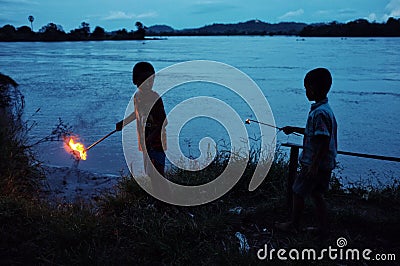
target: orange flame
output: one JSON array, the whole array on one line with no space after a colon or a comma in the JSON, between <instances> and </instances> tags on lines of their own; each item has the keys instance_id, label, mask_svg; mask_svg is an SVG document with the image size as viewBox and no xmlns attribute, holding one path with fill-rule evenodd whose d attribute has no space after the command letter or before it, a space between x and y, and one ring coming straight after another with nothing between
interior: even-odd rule
<instances>
[{"instance_id":1,"label":"orange flame","mask_svg":"<svg viewBox=\"0 0 400 266\"><path fill-rule=\"evenodd\" d=\"M86 160L87 158L87 156L86 149L82 143L78 142L75 141L77 140L73 138L75 137L70 137L69 142L67 139L66 142L66 147L67 151L73 154L76 158L77 159Z\"/></svg>"}]
</instances>

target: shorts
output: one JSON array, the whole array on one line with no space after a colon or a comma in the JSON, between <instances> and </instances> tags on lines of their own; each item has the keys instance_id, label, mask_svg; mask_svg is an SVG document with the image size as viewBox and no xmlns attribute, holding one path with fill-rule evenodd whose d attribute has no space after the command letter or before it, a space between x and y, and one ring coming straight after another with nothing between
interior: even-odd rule
<instances>
[{"instance_id":1,"label":"shorts","mask_svg":"<svg viewBox=\"0 0 400 266\"><path fill-rule=\"evenodd\" d=\"M305 197L309 196L313 193L319 193L323 194L327 192L329 188L329 184L331 176L331 170L319 170L315 177L310 176L307 172L309 167L301 167L301 169L295 180L293 184L292 189L294 193L301 196L305 198Z\"/></svg>"}]
</instances>

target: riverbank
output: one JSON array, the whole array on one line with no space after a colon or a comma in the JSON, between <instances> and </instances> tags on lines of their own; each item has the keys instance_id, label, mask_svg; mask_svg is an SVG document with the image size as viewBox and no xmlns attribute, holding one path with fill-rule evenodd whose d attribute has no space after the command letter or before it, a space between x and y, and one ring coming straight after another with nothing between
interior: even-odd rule
<instances>
[{"instance_id":1,"label":"riverbank","mask_svg":"<svg viewBox=\"0 0 400 266\"><path fill-rule=\"evenodd\" d=\"M288 207L286 203L286 181L288 162L278 153L265 181L253 192L248 192L248 184L254 172L255 163L250 163L239 182L231 191L216 201L198 207L179 207L161 203L144 192L129 175L123 175L116 184L102 183L101 177L73 168L46 169L36 158L29 144L32 140L27 136L24 125L14 127L11 122L9 132L0 132L2 151L0 161L0 265L27 264L62 265L93 264L100 265L121 264L158 265L162 264L193 265L254 265L266 263L257 257L258 251L267 245L268 249L312 249L319 250L338 247L338 239L345 239L347 248L363 250L371 249L371 256L382 254L398 256L400 249L400 234L398 228L400 217L400 182L397 178L378 188L368 185L368 180L345 189L337 178L332 178L331 189L327 195L327 201L329 205L330 236L321 242L307 228L315 225L312 208L308 201L303 224L304 230L296 234L284 233L274 229L274 222L288 220ZM227 157L219 157L224 158L199 173L180 171L168 173L172 179L200 181L214 177L227 162ZM332 260L328 259L310 263L331 265L359 263L354 261ZM68 191L51 197L42 197L48 188L43 186L44 181L51 188ZM97 186L107 190L89 195L87 200L82 200L83 186L88 192ZM72 201L62 200L67 195ZM283 263L276 258L273 262ZM363 261L358 264L368 263Z\"/></svg>"},{"instance_id":2,"label":"riverbank","mask_svg":"<svg viewBox=\"0 0 400 266\"><path fill-rule=\"evenodd\" d=\"M329 246L336 248L336 239L345 237L348 248L371 249L373 254L399 254L400 248L398 225L400 217L400 191L398 185L378 191L369 191L369 197L364 196L367 191L358 190L344 191L335 183L327 196L331 228L329 238L321 242L306 228L315 225L311 206L307 205L305 213L304 230L296 234L283 233L274 229L273 222L286 220L288 216L284 195L286 164L277 162L274 166L265 183L254 192L248 192L246 187L249 176L245 173L245 181L241 181L233 190L218 200L206 205L194 207L177 207L156 201L137 186L136 181L124 176L111 193L101 193L90 203L78 200L71 203L60 203L55 206L52 202L0 195L0 221L2 225L0 251L1 255L0 264L59 264L63 265L90 264L106 265L113 264L168 264L189 265L219 264L256 265L262 263L257 257L257 251L267 245L269 249L295 249L313 248L320 250ZM342 262L326 259L324 265L335 265ZM242 239L238 239L238 231Z\"/></svg>"},{"instance_id":3,"label":"riverbank","mask_svg":"<svg viewBox=\"0 0 400 266\"><path fill-rule=\"evenodd\" d=\"M122 177L116 175L102 174L95 173L78 169L77 167L59 167L43 166L43 170L45 178L42 182L42 195L50 203L58 202L59 203L71 203L83 201L88 203L93 201L96 202L102 194L112 191Z\"/></svg>"}]
</instances>

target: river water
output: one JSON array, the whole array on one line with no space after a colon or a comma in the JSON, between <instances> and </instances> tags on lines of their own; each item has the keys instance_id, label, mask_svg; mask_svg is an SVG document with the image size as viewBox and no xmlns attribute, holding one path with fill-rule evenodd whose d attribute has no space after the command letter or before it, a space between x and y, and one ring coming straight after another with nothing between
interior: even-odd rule
<instances>
[{"instance_id":1,"label":"river water","mask_svg":"<svg viewBox=\"0 0 400 266\"><path fill-rule=\"evenodd\" d=\"M338 134L340 150L400 157L400 38L309 38L301 39L294 37L236 37L172 37L164 40L85 42L31 43L0 43L0 71L16 80L26 100L25 118L38 123L30 133L33 139L41 137L51 132L59 118L73 127L74 131L87 146L114 129L115 123L123 118L127 104L135 91L131 79L131 68L137 61L150 61L158 71L173 64L191 60L211 60L228 64L241 70L255 81L266 97L274 114L276 125L281 126L289 125L304 126L310 106L303 87L303 79L306 72L315 67L327 67L333 74L333 85L328 99L339 123ZM116 173L126 168L121 141L121 135L119 131L88 152L88 160L80 162L79 168L102 173ZM339 156L338 160L342 168L340 175L355 180L367 180L374 176L385 182L391 178L400 176L400 165L397 163ZM182 129L181 145L186 155L197 155L197 142L206 135L221 140L225 135L219 123L200 119L192 122ZM36 149L41 160L50 165L69 166L73 164L71 157L64 151L62 143L51 142ZM163 99L167 113L178 103L192 95L178 90L175 94L168 95ZM290 142L301 143L301 138L277 133L278 142ZM229 104L226 94L213 87L208 94L214 97L222 97ZM239 105L234 107L240 117L244 120L251 114ZM250 133L256 136L257 130ZM282 148L287 154L289 149Z\"/></svg>"}]
</instances>

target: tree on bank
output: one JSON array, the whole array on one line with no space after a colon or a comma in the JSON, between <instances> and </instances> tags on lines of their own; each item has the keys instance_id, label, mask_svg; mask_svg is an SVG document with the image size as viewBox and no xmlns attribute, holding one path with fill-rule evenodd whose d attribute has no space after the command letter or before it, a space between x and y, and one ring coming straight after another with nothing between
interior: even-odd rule
<instances>
[{"instance_id":1,"label":"tree on bank","mask_svg":"<svg viewBox=\"0 0 400 266\"><path fill-rule=\"evenodd\" d=\"M386 23L378 23L374 22L370 23L367 19L359 19L349 22L345 24L339 23L335 21L328 24L316 25L309 25L304 28L299 34L300 36L307 37L400 37L400 19L396 19L391 17L387 21Z\"/></svg>"},{"instance_id":2,"label":"tree on bank","mask_svg":"<svg viewBox=\"0 0 400 266\"><path fill-rule=\"evenodd\" d=\"M48 23L47 25L42 27L39 31L39 35L41 40L46 41L62 41L66 39L66 34L61 25L57 25L54 23Z\"/></svg>"},{"instance_id":3,"label":"tree on bank","mask_svg":"<svg viewBox=\"0 0 400 266\"><path fill-rule=\"evenodd\" d=\"M12 42L17 41L77 41L100 40L144 40L147 28L139 21L135 23L136 31L133 30L129 31L125 29L121 29L114 32L108 33L102 27L96 26L94 31L91 34L89 22L82 22L78 28L71 30L68 34L64 31L62 26L54 23L50 23L40 28L38 32L32 31L34 18L33 16L29 16L27 20L31 22L31 27L23 26L17 29L13 26L8 24L0 28L0 41Z\"/></svg>"},{"instance_id":4,"label":"tree on bank","mask_svg":"<svg viewBox=\"0 0 400 266\"><path fill-rule=\"evenodd\" d=\"M83 22L82 22L79 28L75 29L70 31L69 37L70 37L74 40L85 40L89 38L90 34L90 27L89 23Z\"/></svg>"},{"instance_id":5,"label":"tree on bank","mask_svg":"<svg viewBox=\"0 0 400 266\"><path fill-rule=\"evenodd\" d=\"M105 29L99 26L96 26L96 27L91 35L92 38L97 39L104 39L105 37Z\"/></svg>"},{"instance_id":6,"label":"tree on bank","mask_svg":"<svg viewBox=\"0 0 400 266\"><path fill-rule=\"evenodd\" d=\"M29 26L24 26L17 28L16 34L18 39L21 40L33 39L35 37L35 33L33 32Z\"/></svg>"},{"instance_id":7,"label":"tree on bank","mask_svg":"<svg viewBox=\"0 0 400 266\"><path fill-rule=\"evenodd\" d=\"M34 17L31 15L28 17L28 21L31 23L31 27L32 33L34 31L33 26Z\"/></svg>"},{"instance_id":8,"label":"tree on bank","mask_svg":"<svg viewBox=\"0 0 400 266\"><path fill-rule=\"evenodd\" d=\"M139 38L137 39L144 39L145 35L145 27L141 22L137 21L135 24L135 25L137 29L136 32L133 33Z\"/></svg>"},{"instance_id":9,"label":"tree on bank","mask_svg":"<svg viewBox=\"0 0 400 266\"><path fill-rule=\"evenodd\" d=\"M0 28L0 40L5 41L12 41L16 38L17 34L16 34L17 32L14 26L8 24Z\"/></svg>"}]
</instances>

